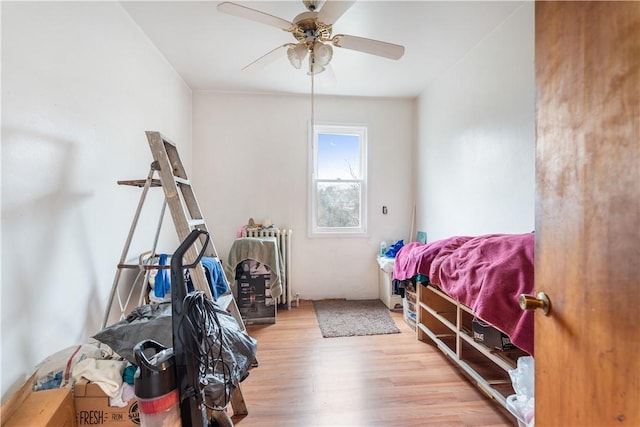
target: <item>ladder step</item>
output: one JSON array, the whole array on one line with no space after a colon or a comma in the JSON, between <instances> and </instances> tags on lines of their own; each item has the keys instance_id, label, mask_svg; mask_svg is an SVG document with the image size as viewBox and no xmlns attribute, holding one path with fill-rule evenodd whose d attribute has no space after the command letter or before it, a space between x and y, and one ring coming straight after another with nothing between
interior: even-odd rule
<instances>
[{"instance_id":1,"label":"ladder step","mask_svg":"<svg viewBox=\"0 0 640 427\"><path fill-rule=\"evenodd\" d=\"M205 225L205 220L203 219L191 219L193 220L189 220L188 223L190 227L195 227L201 225Z\"/></svg>"},{"instance_id":2,"label":"ladder step","mask_svg":"<svg viewBox=\"0 0 640 427\"><path fill-rule=\"evenodd\" d=\"M139 179L137 180L121 180L117 181L118 186L119 185L127 185L131 186L144 187L146 183L146 179ZM150 187L161 187L161 183L160 179L153 179L152 178Z\"/></svg>"},{"instance_id":3,"label":"ladder step","mask_svg":"<svg viewBox=\"0 0 640 427\"><path fill-rule=\"evenodd\" d=\"M121 269L134 269L153 270L170 269L171 265L150 265L130 264L118 264L118 268Z\"/></svg>"},{"instance_id":4,"label":"ladder step","mask_svg":"<svg viewBox=\"0 0 640 427\"><path fill-rule=\"evenodd\" d=\"M174 178L175 182L181 184L190 186L191 185L190 180L176 176L174 176Z\"/></svg>"},{"instance_id":5,"label":"ladder step","mask_svg":"<svg viewBox=\"0 0 640 427\"><path fill-rule=\"evenodd\" d=\"M118 269L138 269L141 267L137 264L118 264Z\"/></svg>"}]
</instances>

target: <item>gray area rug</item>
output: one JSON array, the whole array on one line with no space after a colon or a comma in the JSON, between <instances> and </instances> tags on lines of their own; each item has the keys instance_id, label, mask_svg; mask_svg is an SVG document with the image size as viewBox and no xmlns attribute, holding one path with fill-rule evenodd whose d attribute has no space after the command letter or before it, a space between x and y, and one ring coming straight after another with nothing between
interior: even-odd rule
<instances>
[{"instance_id":1,"label":"gray area rug","mask_svg":"<svg viewBox=\"0 0 640 427\"><path fill-rule=\"evenodd\" d=\"M358 336L400 333L400 331L391 317L388 309L379 299L374 300L319 300L313 302L320 329L324 338L337 337Z\"/></svg>"}]
</instances>

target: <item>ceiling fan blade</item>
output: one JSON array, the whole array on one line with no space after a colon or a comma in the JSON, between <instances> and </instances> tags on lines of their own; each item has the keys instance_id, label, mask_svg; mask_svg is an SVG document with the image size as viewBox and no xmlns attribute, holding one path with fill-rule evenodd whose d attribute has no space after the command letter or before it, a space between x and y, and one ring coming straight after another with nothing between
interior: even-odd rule
<instances>
[{"instance_id":1,"label":"ceiling fan blade","mask_svg":"<svg viewBox=\"0 0 640 427\"><path fill-rule=\"evenodd\" d=\"M330 63L325 66L325 70L320 76L320 84L324 87L334 88L337 84L337 80L334 69Z\"/></svg>"},{"instance_id":2,"label":"ceiling fan blade","mask_svg":"<svg viewBox=\"0 0 640 427\"><path fill-rule=\"evenodd\" d=\"M356 36L337 34L332 41L335 46L347 49L359 51L396 60L401 58L404 53L404 46Z\"/></svg>"},{"instance_id":3,"label":"ceiling fan blade","mask_svg":"<svg viewBox=\"0 0 640 427\"><path fill-rule=\"evenodd\" d=\"M317 18L318 21L327 24L332 24L336 22L356 1L348 1L326 0L324 5L318 13Z\"/></svg>"},{"instance_id":4,"label":"ceiling fan blade","mask_svg":"<svg viewBox=\"0 0 640 427\"><path fill-rule=\"evenodd\" d=\"M284 30L287 30L292 27L292 23L286 20L263 12L230 2L222 2L217 7L218 11L232 15L262 23L280 28Z\"/></svg>"},{"instance_id":5,"label":"ceiling fan blade","mask_svg":"<svg viewBox=\"0 0 640 427\"><path fill-rule=\"evenodd\" d=\"M256 71L262 68L278 59L281 55L281 51L282 51L291 46L295 46L296 44L288 43L283 45L279 46L242 68L243 71L247 71L251 72Z\"/></svg>"}]
</instances>

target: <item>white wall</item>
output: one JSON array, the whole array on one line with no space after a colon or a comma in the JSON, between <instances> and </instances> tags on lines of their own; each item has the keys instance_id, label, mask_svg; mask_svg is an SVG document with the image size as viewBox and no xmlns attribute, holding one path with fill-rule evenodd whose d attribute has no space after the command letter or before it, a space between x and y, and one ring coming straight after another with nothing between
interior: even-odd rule
<instances>
[{"instance_id":1,"label":"white wall","mask_svg":"<svg viewBox=\"0 0 640 427\"><path fill-rule=\"evenodd\" d=\"M427 231L429 241L455 235L475 235L489 233L510 233L529 232L534 229L535 164L534 9L534 2L526 2L455 65L427 88L418 100L417 193L417 221L418 229Z\"/></svg>"},{"instance_id":2,"label":"white wall","mask_svg":"<svg viewBox=\"0 0 640 427\"><path fill-rule=\"evenodd\" d=\"M315 104L315 121L368 124L369 128L369 237L307 238L308 132L311 107L309 96L234 94L194 92L193 116L194 180L200 203L220 255L226 259L237 231L253 217L258 223L268 216L276 226L293 228L294 263L291 275L294 292L307 299L334 298L364 299L377 297L377 265L375 258L381 240L393 241L408 238L414 192L412 185L412 161L414 130L414 101L406 99L389 100L357 98L317 97ZM388 215L382 215L382 205L388 206Z\"/></svg>"},{"instance_id":3,"label":"white wall","mask_svg":"<svg viewBox=\"0 0 640 427\"><path fill-rule=\"evenodd\" d=\"M160 130L179 145L183 159L189 164L191 155L191 91L116 2L8 2L2 1L2 334L1 338L2 400L6 399L43 358L63 348L83 342L99 329L116 268L140 193L138 188L117 186L116 180L144 178L152 161L144 130ZM150 246L157 219L158 197L152 197L148 205L153 213L153 220L141 225L140 232L149 231L148 239L134 240L132 252L137 254ZM173 232L162 240L175 246L176 240Z\"/></svg>"}]
</instances>

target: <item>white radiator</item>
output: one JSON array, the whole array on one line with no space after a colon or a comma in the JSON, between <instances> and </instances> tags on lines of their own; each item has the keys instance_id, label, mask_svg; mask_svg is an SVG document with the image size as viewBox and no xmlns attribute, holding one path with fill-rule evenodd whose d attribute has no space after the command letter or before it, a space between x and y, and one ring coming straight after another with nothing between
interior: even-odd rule
<instances>
[{"instance_id":1,"label":"white radiator","mask_svg":"<svg viewBox=\"0 0 640 427\"><path fill-rule=\"evenodd\" d=\"M290 309L292 304L292 292L291 277L290 273L291 269L291 241L292 229L273 229L245 229L243 232L243 237L274 237L276 238L284 270L281 274L282 294L277 301L278 304L286 305L287 309ZM297 298L295 298L295 302L297 303Z\"/></svg>"}]
</instances>

